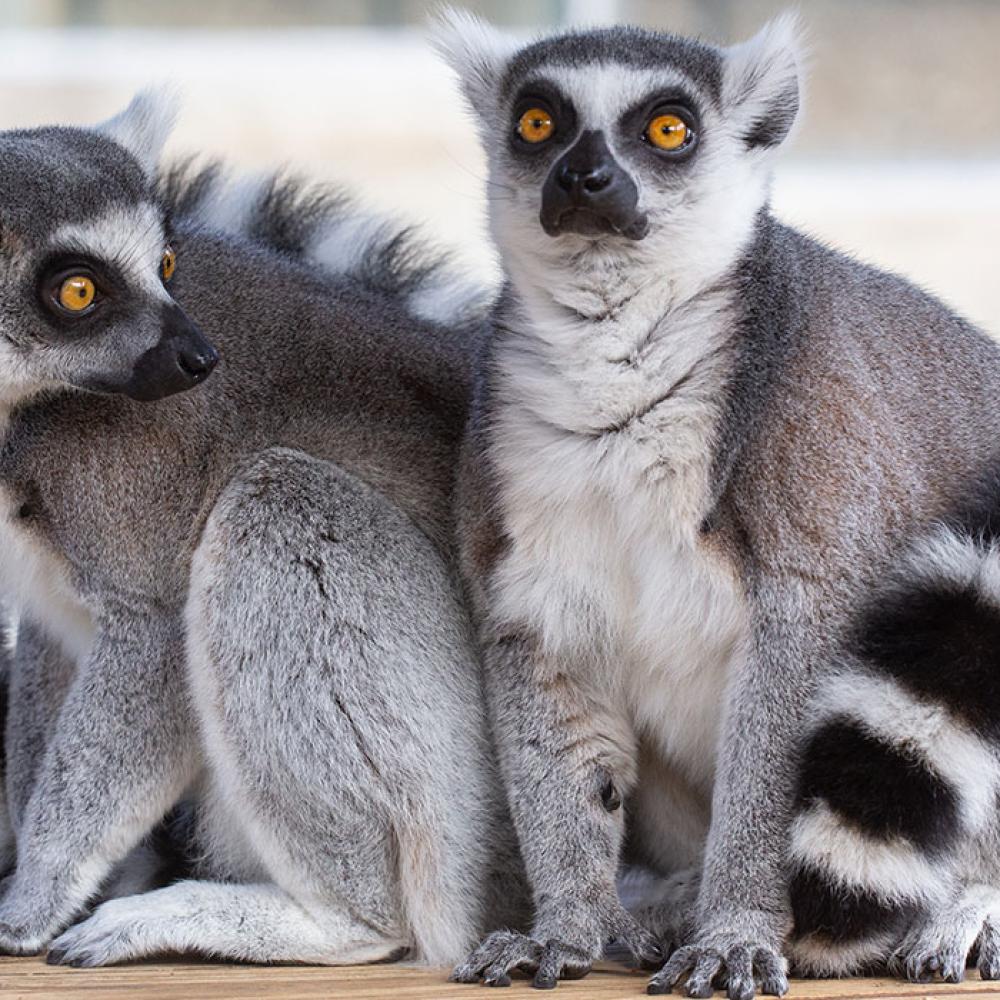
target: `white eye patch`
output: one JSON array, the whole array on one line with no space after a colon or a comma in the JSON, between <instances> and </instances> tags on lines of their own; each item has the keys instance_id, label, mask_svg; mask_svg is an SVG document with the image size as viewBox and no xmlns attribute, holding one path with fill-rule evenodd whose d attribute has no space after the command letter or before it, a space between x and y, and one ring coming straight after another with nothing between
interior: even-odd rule
<instances>
[{"instance_id":1,"label":"white eye patch","mask_svg":"<svg viewBox=\"0 0 1000 1000\"><path fill-rule=\"evenodd\" d=\"M153 204L146 202L135 205L122 205L111 208L106 214L83 222L66 225L55 232L49 243L61 252L74 252L111 264L121 272L130 285L145 292L154 298L169 301L169 296L161 282L160 269L166 240L160 210Z\"/></svg>"},{"instance_id":2,"label":"white eye patch","mask_svg":"<svg viewBox=\"0 0 1000 1000\"><path fill-rule=\"evenodd\" d=\"M578 117L580 128L601 129L607 133L615 126L622 115L652 95L662 91L677 90L697 96L698 88L680 72L668 70L649 70L617 64L597 64L584 67L548 66L538 76L552 82L562 93L571 98Z\"/></svg>"}]
</instances>

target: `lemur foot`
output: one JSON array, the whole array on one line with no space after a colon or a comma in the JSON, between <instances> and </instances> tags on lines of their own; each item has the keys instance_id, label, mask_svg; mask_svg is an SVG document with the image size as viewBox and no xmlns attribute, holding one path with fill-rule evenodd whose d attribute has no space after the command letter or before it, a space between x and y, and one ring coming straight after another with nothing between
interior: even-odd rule
<instances>
[{"instance_id":1,"label":"lemur foot","mask_svg":"<svg viewBox=\"0 0 1000 1000\"><path fill-rule=\"evenodd\" d=\"M759 982L762 994L781 997L788 992L787 963L775 946L765 942L767 935L734 931L728 929L718 930L706 929L694 935L696 943L679 948L649 983L647 993L654 995L667 994L684 979L683 991L688 997L704 998L711 997L715 989L724 989L730 1000L752 1000Z\"/></svg>"},{"instance_id":2,"label":"lemur foot","mask_svg":"<svg viewBox=\"0 0 1000 1000\"><path fill-rule=\"evenodd\" d=\"M532 936L510 931L496 931L485 939L466 961L455 968L450 977L453 982L470 983L482 982L489 986L506 986L511 984L511 974L517 971L533 976L533 986L540 989L553 989L560 979L578 979L588 974L595 959L600 958L605 943L612 940L630 953L638 963L653 968L663 960L663 953L655 938L620 906L614 906L600 924L605 930L597 933L573 934L574 942L565 940L569 935L549 934L542 928L536 928Z\"/></svg>"},{"instance_id":3,"label":"lemur foot","mask_svg":"<svg viewBox=\"0 0 1000 1000\"><path fill-rule=\"evenodd\" d=\"M956 900L916 923L910 930L890 960L890 968L914 982L925 983L938 978L947 983L958 983L962 981L971 956L978 952L977 962L983 979L1000 978L1000 894L987 886L977 885L966 888Z\"/></svg>"},{"instance_id":4,"label":"lemur foot","mask_svg":"<svg viewBox=\"0 0 1000 1000\"><path fill-rule=\"evenodd\" d=\"M62 926L44 893L27 893L14 880L8 880L8 889L0 903L0 954L25 956L39 954Z\"/></svg>"},{"instance_id":5,"label":"lemur foot","mask_svg":"<svg viewBox=\"0 0 1000 1000\"><path fill-rule=\"evenodd\" d=\"M89 968L119 963L144 956L151 952L146 944L147 934L142 918L142 907L134 904L142 897L125 897L102 905L87 919L71 927L53 941L48 950L46 961L50 963Z\"/></svg>"}]
</instances>

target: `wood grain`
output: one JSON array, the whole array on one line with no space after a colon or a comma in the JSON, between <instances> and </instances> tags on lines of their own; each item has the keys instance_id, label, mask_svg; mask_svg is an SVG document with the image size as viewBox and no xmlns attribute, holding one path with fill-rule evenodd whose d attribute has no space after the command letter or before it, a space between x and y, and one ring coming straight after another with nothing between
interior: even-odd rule
<instances>
[{"instance_id":1,"label":"wood grain","mask_svg":"<svg viewBox=\"0 0 1000 1000\"><path fill-rule=\"evenodd\" d=\"M139 963L94 971L48 966L40 958L0 958L0 999L61 1000L128 997L132 1000L344 1000L396 1000L442 1000L464 997L468 1000L505 1000L509 997L543 997L520 978L498 998L494 991L484 994L481 987L447 984L444 972L410 969L397 965L332 968L290 966L266 967L180 962ZM1000 984L982 983L972 974L966 982L956 985L933 984L924 986L884 979L861 979L793 982L790 998L828 998L832 1000L862 998L921 1000L942 1000L960 996L961 1000L999 1000ZM616 967L601 966L583 981L560 983L556 996L561 1000L623 1000L645 996L645 974L624 972Z\"/></svg>"}]
</instances>

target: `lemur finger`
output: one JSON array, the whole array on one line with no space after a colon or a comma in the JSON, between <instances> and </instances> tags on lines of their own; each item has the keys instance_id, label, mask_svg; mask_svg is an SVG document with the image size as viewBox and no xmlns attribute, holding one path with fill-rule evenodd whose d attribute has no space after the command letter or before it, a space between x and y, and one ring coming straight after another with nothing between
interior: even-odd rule
<instances>
[{"instance_id":1,"label":"lemur finger","mask_svg":"<svg viewBox=\"0 0 1000 1000\"><path fill-rule=\"evenodd\" d=\"M978 952L977 965L981 978L985 980L993 980L1000 979L1000 927L995 926L991 919L986 919L978 940Z\"/></svg>"},{"instance_id":2,"label":"lemur finger","mask_svg":"<svg viewBox=\"0 0 1000 1000\"><path fill-rule=\"evenodd\" d=\"M967 952L963 949L948 949L939 958L939 971L944 982L951 983L959 983L964 980L967 961Z\"/></svg>"},{"instance_id":3,"label":"lemur finger","mask_svg":"<svg viewBox=\"0 0 1000 1000\"><path fill-rule=\"evenodd\" d=\"M922 953L918 953L907 958L905 965L906 978L910 981L916 983L927 983L931 981L937 966L932 967L933 956Z\"/></svg>"},{"instance_id":4,"label":"lemur finger","mask_svg":"<svg viewBox=\"0 0 1000 1000\"><path fill-rule=\"evenodd\" d=\"M650 969L658 969L666 959L665 951L655 936L647 929L637 922L630 920L626 926L620 929L616 936L616 940L629 951L633 958L641 968Z\"/></svg>"},{"instance_id":5,"label":"lemur finger","mask_svg":"<svg viewBox=\"0 0 1000 1000\"><path fill-rule=\"evenodd\" d=\"M768 949L761 948L756 951L753 958L754 966L761 978L761 992L766 995L783 997L789 990L786 962L781 956Z\"/></svg>"},{"instance_id":6,"label":"lemur finger","mask_svg":"<svg viewBox=\"0 0 1000 1000\"><path fill-rule=\"evenodd\" d=\"M732 1000L752 1000L755 994L755 988L752 959L750 949L740 946L730 949L726 957L727 981L727 996Z\"/></svg>"},{"instance_id":7,"label":"lemur finger","mask_svg":"<svg viewBox=\"0 0 1000 1000\"><path fill-rule=\"evenodd\" d=\"M699 954L699 950L692 946L685 946L676 950L670 958L663 966L649 981L647 987L647 995L660 995L669 994L676 983L694 966Z\"/></svg>"},{"instance_id":8,"label":"lemur finger","mask_svg":"<svg viewBox=\"0 0 1000 1000\"><path fill-rule=\"evenodd\" d=\"M590 971L591 963L589 956L577 949L553 939L547 942L541 956L532 986L539 989L550 989L555 987L559 979L580 979Z\"/></svg>"},{"instance_id":9,"label":"lemur finger","mask_svg":"<svg viewBox=\"0 0 1000 1000\"><path fill-rule=\"evenodd\" d=\"M686 983L684 991L688 997L697 998L704 998L711 997L714 991L713 981L719 973L723 966L723 958L718 952L708 952L701 955Z\"/></svg>"},{"instance_id":10,"label":"lemur finger","mask_svg":"<svg viewBox=\"0 0 1000 1000\"><path fill-rule=\"evenodd\" d=\"M482 980L484 985L490 987L510 987L512 980L505 962L498 962L486 969L483 974Z\"/></svg>"}]
</instances>

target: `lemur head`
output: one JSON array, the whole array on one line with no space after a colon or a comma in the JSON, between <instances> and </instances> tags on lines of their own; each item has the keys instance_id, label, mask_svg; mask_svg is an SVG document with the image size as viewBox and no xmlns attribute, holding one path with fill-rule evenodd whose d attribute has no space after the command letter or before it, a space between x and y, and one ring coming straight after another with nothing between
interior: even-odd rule
<instances>
[{"instance_id":1,"label":"lemur head","mask_svg":"<svg viewBox=\"0 0 1000 1000\"><path fill-rule=\"evenodd\" d=\"M64 385L105 393L121 393L140 400L154 400L192 387L208 376L218 359L214 348L174 301L169 290L178 260L171 246L170 224L155 195L155 166L173 118L163 98L142 93L120 115L93 129L54 127L0 132L0 399L14 400L42 388Z\"/></svg>"},{"instance_id":2,"label":"lemur head","mask_svg":"<svg viewBox=\"0 0 1000 1000\"><path fill-rule=\"evenodd\" d=\"M626 258L632 264L644 261L667 272L693 271L709 281L725 271L749 237L758 213L768 200L771 153L787 139L800 104L799 61L794 19L785 14L743 45L723 49L678 36L630 27L569 31L522 46L465 12L445 10L437 33L436 44L459 76L464 93L475 114L488 160L491 227L508 264L529 278L541 264L566 263L577 269Z\"/></svg>"}]
</instances>

